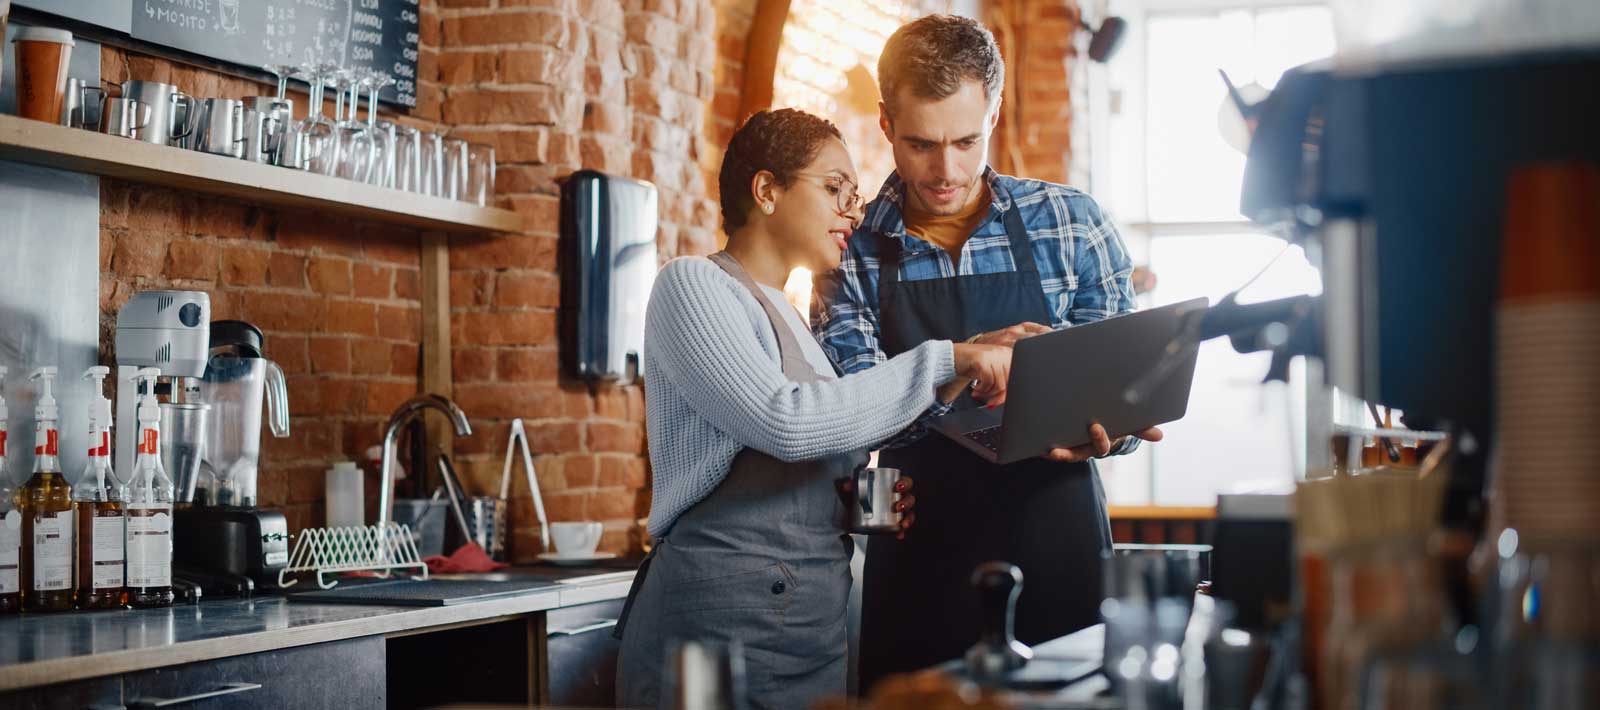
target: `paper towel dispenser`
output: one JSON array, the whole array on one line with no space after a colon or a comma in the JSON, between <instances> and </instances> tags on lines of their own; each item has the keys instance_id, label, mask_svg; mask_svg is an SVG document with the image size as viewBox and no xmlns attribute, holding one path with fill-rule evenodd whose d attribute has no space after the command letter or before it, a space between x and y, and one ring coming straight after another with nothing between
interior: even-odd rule
<instances>
[{"instance_id":1,"label":"paper towel dispenser","mask_svg":"<svg viewBox=\"0 0 1600 710\"><path fill-rule=\"evenodd\" d=\"M638 376L644 333L646 306L658 268L656 241L658 208L656 189L651 183L584 170L574 173L562 187L560 241L562 294L560 317L562 363L566 373L579 378L633 382Z\"/></svg>"}]
</instances>

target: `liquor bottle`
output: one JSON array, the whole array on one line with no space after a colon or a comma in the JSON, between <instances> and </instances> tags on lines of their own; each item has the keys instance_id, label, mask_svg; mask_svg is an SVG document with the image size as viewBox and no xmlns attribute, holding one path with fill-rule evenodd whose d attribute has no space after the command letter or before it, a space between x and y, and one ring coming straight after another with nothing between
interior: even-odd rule
<instances>
[{"instance_id":1,"label":"liquor bottle","mask_svg":"<svg viewBox=\"0 0 1600 710\"><path fill-rule=\"evenodd\" d=\"M160 408L154 392L159 369L143 368L137 374L142 394L137 409L138 432L136 461L125 492L126 530L127 600L131 606L142 608L170 606L175 599L171 586L173 483L164 470L160 456Z\"/></svg>"},{"instance_id":2,"label":"liquor bottle","mask_svg":"<svg viewBox=\"0 0 1600 710\"><path fill-rule=\"evenodd\" d=\"M3 385L7 368L0 365L0 614L14 613L20 610L21 603L20 584L20 551L22 524L22 515L18 507L17 490L12 483L7 462L7 437L8 411L4 398Z\"/></svg>"},{"instance_id":3,"label":"liquor bottle","mask_svg":"<svg viewBox=\"0 0 1600 710\"><path fill-rule=\"evenodd\" d=\"M70 486L62 472L59 461L59 411L52 392L56 367L43 367L33 372L28 379L41 383L35 410L34 466L32 475L21 491L22 532L23 542L21 558L22 608L24 612L49 611L66 611L74 608L73 561L75 530Z\"/></svg>"},{"instance_id":4,"label":"liquor bottle","mask_svg":"<svg viewBox=\"0 0 1600 710\"><path fill-rule=\"evenodd\" d=\"M110 454L112 415L111 402L103 394L104 379L109 373L109 367L95 365L84 372L83 379L92 380L94 388L88 410L89 422L88 464L73 489L77 527L76 538L77 606L81 609L113 609L125 606L125 515L122 486L112 470Z\"/></svg>"}]
</instances>

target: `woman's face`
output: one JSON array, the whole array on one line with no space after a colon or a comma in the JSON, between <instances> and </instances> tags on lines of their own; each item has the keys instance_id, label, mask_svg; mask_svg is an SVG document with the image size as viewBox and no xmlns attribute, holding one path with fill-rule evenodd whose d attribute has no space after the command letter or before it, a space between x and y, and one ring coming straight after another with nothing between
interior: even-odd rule
<instances>
[{"instance_id":1,"label":"woman's face","mask_svg":"<svg viewBox=\"0 0 1600 710\"><path fill-rule=\"evenodd\" d=\"M840 208L857 189L857 177L852 159L840 139L828 138L814 159L781 190L774 201L774 211L769 220L770 228L789 265L807 268L814 273L832 271L838 267L848 239L861 219L862 209L859 204L853 205L848 213L840 214Z\"/></svg>"}]
</instances>

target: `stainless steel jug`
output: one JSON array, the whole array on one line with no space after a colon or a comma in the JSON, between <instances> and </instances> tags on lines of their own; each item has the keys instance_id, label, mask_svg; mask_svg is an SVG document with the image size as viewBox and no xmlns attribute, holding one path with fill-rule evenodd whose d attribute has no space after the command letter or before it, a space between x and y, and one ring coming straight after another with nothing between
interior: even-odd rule
<instances>
[{"instance_id":1,"label":"stainless steel jug","mask_svg":"<svg viewBox=\"0 0 1600 710\"><path fill-rule=\"evenodd\" d=\"M159 82L139 80L128 80L121 84L123 97L134 99L150 106L150 122L146 130L140 132L139 139L153 144L186 147L199 115L196 101L173 85Z\"/></svg>"},{"instance_id":2,"label":"stainless steel jug","mask_svg":"<svg viewBox=\"0 0 1600 710\"><path fill-rule=\"evenodd\" d=\"M193 149L202 152L238 158L244 155L245 130L244 103L237 100L218 98L208 98L203 101L192 141Z\"/></svg>"}]
</instances>

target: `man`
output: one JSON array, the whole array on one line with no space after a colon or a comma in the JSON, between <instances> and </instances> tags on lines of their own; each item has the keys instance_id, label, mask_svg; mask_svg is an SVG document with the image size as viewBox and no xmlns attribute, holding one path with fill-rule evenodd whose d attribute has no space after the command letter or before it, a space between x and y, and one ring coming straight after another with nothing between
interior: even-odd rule
<instances>
[{"instance_id":1,"label":"man","mask_svg":"<svg viewBox=\"0 0 1600 710\"><path fill-rule=\"evenodd\" d=\"M1070 187L999 175L987 166L987 145L998 118L1004 67L991 33L971 19L935 14L910 23L890 37L879 62L881 128L892 145L896 166L850 241L839 270L819 278L813 322L829 356L848 373L871 367L930 338L1012 345L1018 339L1131 311L1135 304L1129 277L1132 267L1120 237L1090 197ZM1018 564L1025 576L1016 622L1019 639L1034 644L1098 622L1100 559L1111 543L1103 492L1092 458L1132 451L1141 439L1160 440L1155 428L1114 442L1098 424L1091 428L1091 444L1004 466L990 464L944 437L927 435L920 423L973 402L956 382L940 392L939 402L881 453L881 465L900 468L917 478L918 529L903 541L874 537L869 543L863 591L860 687L864 692L886 674L914 670L959 657L979 637L979 606L968 579L977 563L997 559ZM1083 353L1084 358L1115 357L1108 353Z\"/></svg>"}]
</instances>

